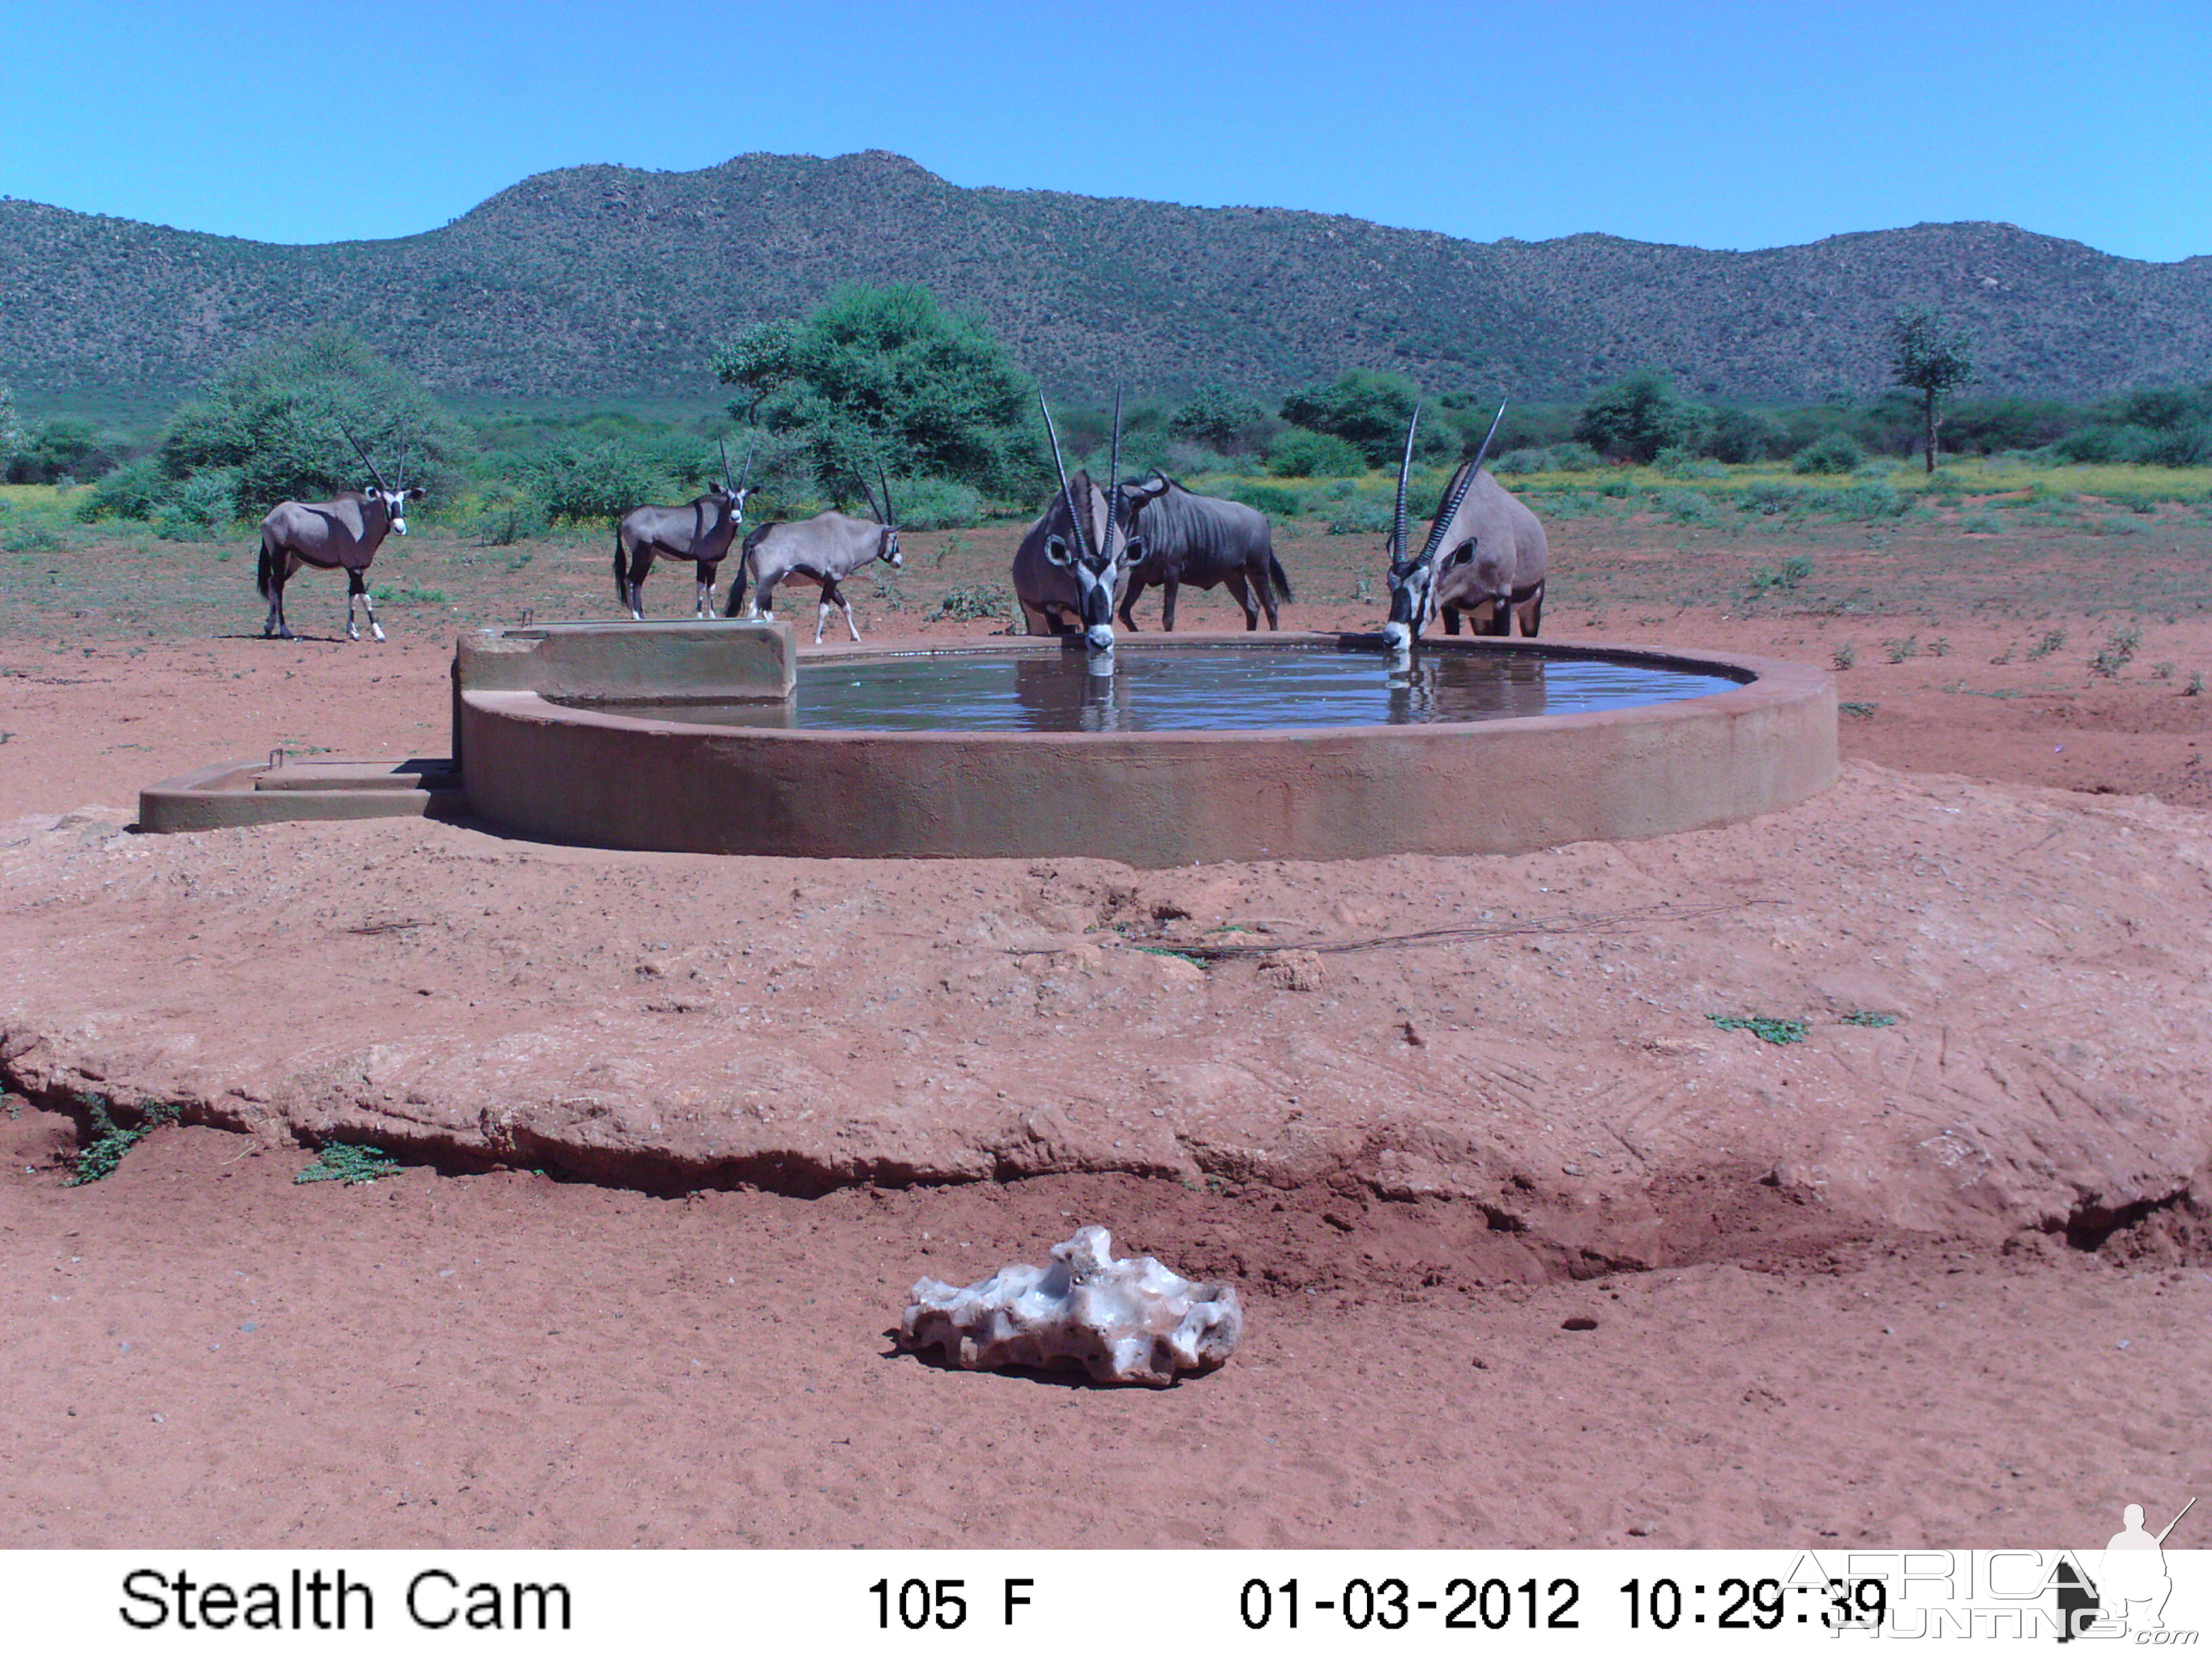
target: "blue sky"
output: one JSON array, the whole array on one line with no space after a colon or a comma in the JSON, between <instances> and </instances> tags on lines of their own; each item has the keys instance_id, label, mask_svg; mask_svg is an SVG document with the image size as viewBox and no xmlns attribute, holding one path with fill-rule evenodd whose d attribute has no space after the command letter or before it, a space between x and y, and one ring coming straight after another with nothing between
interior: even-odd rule
<instances>
[{"instance_id":1,"label":"blue sky","mask_svg":"<svg viewBox=\"0 0 2212 1659\"><path fill-rule=\"evenodd\" d=\"M2141 259L2212 253L2212 6L2205 0L1819 4L1115 5L554 3L80 4L0 3L0 195L278 242L393 236L436 227L531 172L596 161L689 170L750 151L830 155L876 147L902 153L956 183L1334 211L1480 240L1605 231L1642 240L1746 249L1930 220L2000 219Z\"/></svg>"}]
</instances>

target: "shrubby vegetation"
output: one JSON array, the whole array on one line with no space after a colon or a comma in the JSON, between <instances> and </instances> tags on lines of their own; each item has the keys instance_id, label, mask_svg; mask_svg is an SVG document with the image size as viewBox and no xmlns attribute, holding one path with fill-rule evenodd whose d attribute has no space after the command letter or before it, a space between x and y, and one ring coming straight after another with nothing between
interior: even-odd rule
<instances>
[{"instance_id":1,"label":"shrubby vegetation","mask_svg":"<svg viewBox=\"0 0 2212 1659\"><path fill-rule=\"evenodd\" d=\"M781 320L756 326L718 350L714 366L720 379L741 394L732 410L803 444L814 482L823 495L843 501L877 487L878 472L953 480L996 496L1024 498L1040 492L1046 477L1034 404L1035 388L975 313L950 312L926 287L906 284L881 288L843 286L804 321Z\"/></svg>"},{"instance_id":2,"label":"shrubby vegetation","mask_svg":"<svg viewBox=\"0 0 2212 1659\"><path fill-rule=\"evenodd\" d=\"M1267 445L1266 467L1272 475L1285 477L1352 477L1366 472L1370 463L1357 447L1339 435L1292 425L1281 432Z\"/></svg>"}]
</instances>

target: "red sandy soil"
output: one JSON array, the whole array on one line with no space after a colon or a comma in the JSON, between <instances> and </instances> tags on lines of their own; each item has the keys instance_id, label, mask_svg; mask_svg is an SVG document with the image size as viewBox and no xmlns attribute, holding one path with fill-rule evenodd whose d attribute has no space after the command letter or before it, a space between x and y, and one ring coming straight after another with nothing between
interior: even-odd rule
<instances>
[{"instance_id":1,"label":"red sandy soil","mask_svg":"<svg viewBox=\"0 0 2212 1659\"><path fill-rule=\"evenodd\" d=\"M1236 867L1139 878L1112 866L811 866L526 849L457 825L293 826L158 843L117 835L143 782L283 743L353 753L444 753L447 647L213 641L70 650L0 642L0 818L9 836L0 1054L42 1095L0 1127L0 1543L39 1546L1478 1546L2094 1543L2124 1502L2166 1514L2212 1481L2212 1234L2208 1234L2204 704L2165 680L2086 678L2083 641L2030 662L2026 624L1942 616L1856 629L1845 782L1800 819L1516 860ZM1470 1126L1444 1179L1385 1178L1352 1155L1130 1173L1073 1122L1055 1173L890 1190L633 1192L452 1159L369 1186L295 1186L300 1127L375 1110L436 1125L404 1046L497 1040L525 1028L565 1033L544 1074L599 1072L613 1118L740 1055L794 1088L942 1090L946 1134L977 1102L1050 1097L1101 1055L1100 1115L1282 1122L1282 1087L1257 1104L1206 1079L1273 1050L1316 1119L1401 1076L1438 1110L1463 1069ZM1248 1300L1246 1345L1223 1370L1162 1393L939 1370L887 1341L915 1278L976 1279L1094 1222L1186 1273L1233 1276ZM1267 917L1289 942L1565 908L1782 897L1793 918L1505 941L1510 955L1328 957L1318 992L1152 957L1144 969L1063 936L1111 915L1177 927ZM124 1101L155 1079L317 1071L379 1042L396 1052L391 1088L232 1109L240 1128L159 1128L99 1184L62 1184L79 1131L50 1089L98 1083ZM1616 609L1547 617L1547 634L1719 646L1822 661L1848 635L1834 618ZM1903 1022L1778 1050L1705 1024L1698 992L1750 1011L1760 990L1827 1021L1863 994L1896 1000ZM1003 1027L988 982L919 977L1024 945L1056 940ZM640 967L741 940L759 955L708 994ZM2148 623L2138 660L2204 661L2212 625ZM1606 1122L1628 1122L1638 1170L1581 1162ZM414 906L455 931L336 938ZM866 1001L871 971L916 976L911 1013ZM1286 626L1372 622L1372 611L1312 606ZM1697 1111L1653 1079L1690 1068ZM1892 664L1876 633L1923 641Z\"/></svg>"}]
</instances>

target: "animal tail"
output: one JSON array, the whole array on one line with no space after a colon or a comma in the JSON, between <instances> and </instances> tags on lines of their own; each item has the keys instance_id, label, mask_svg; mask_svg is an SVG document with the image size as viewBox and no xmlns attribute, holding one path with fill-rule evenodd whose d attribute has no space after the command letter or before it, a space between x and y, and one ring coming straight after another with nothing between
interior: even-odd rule
<instances>
[{"instance_id":1,"label":"animal tail","mask_svg":"<svg viewBox=\"0 0 2212 1659\"><path fill-rule=\"evenodd\" d=\"M616 530L613 558L613 572L618 604L627 605L629 597L625 577L625 558L621 531L618 526Z\"/></svg>"},{"instance_id":2,"label":"animal tail","mask_svg":"<svg viewBox=\"0 0 2212 1659\"><path fill-rule=\"evenodd\" d=\"M1286 574L1271 547L1268 553L1268 574L1279 599L1285 602L1293 601L1295 597Z\"/></svg>"},{"instance_id":3,"label":"animal tail","mask_svg":"<svg viewBox=\"0 0 2212 1659\"><path fill-rule=\"evenodd\" d=\"M740 615L747 585L751 556L760 538L764 532L765 526L749 534L743 542L738 563L729 590L724 614L726 618L734 618Z\"/></svg>"},{"instance_id":4,"label":"animal tail","mask_svg":"<svg viewBox=\"0 0 2212 1659\"><path fill-rule=\"evenodd\" d=\"M257 591L264 600L271 596L274 571L274 562L265 532L262 536L256 576Z\"/></svg>"}]
</instances>

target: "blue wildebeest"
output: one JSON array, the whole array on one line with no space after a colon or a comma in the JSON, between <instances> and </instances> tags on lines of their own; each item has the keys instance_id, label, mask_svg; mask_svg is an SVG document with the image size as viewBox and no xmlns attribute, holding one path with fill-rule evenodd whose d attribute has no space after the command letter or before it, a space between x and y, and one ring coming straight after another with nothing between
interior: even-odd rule
<instances>
[{"instance_id":1,"label":"blue wildebeest","mask_svg":"<svg viewBox=\"0 0 2212 1659\"><path fill-rule=\"evenodd\" d=\"M1118 474L1121 400L1116 396L1110 488L1103 493L1084 470L1072 482L1066 472L1049 412L1040 397L1061 488L1025 532L1012 566L1012 581L1030 635L1073 635L1079 629L1092 653L1109 653L1114 648L1113 616L1133 562L1143 557L1143 543L1123 535L1120 521L1125 511Z\"/></svg>"},{"instance_id":2,"label":"blue wildebeest","mask_svg":"<svg viewBox=\"0 0 2212 1659\"><path fill-rule=\"evenodd\" d=\"M1539 631L1547 561L1547 533L1533 512L1480 470L1504 412L1503 404L1478 453L1454 473L1446 485L1424 550L1416 558L1406 558L1406 488L1419 410L1413 416L1401 468L1388 577L1391 611L1382 633L1395 655L1409 653L1430 619L1441 614L1447 635L1459 634L1462 612L1489 635L1510 635L1517 614L1524 637L1534 637Z\"/></svg>"},{"instance_id":3,"label":"blue wildebeest","mask_svg":"<svg viewBox=\"0 0 2212 1659\"><path fill-rule=\"evenodd\" d=\"M820 644L825 623L834 610L842 610L854 642L860 641L849 602L839 584L875 559L896 570L903 568L897 529L893 522L889 478L878 470L884 495L879 505L861 479L858 481L877 518L871 522L830 509L804 521L766 523L747 535L726 608L725 616L773 620L774 588L788 577L812 582L821 588L815 644ZM751 599L745 597L749 575L755 586Z\"/></svg>"},{"instance_id":4,"label":"blue wildebeest","mask_svg":"<svg viewBox=\"0 0 2212 1659\"><path fill-rule=\"evenodd\" d=\"M696 582L696 618L712 616L712 592L720 565L743 521L743 504L754 489L729 483L726 447L722 449L723 480L689 503L677 506L648 505L634 508L622 519L617 529L614 564L618 600L628 607L634 619L642 620L641 586L656 557L695 562ZM743 477L749 477L751 453L749 449Z\"/></svg>"},{"instance_id":5,"label":"blue wildebeest","mask_svg":"<svg viewBox=\"0 0 2212 1659\"><path fill-rule=\"evenodd\" d=\"M286 582L304 565L345 571L348 578L347 638L357 641L359 636L354 606L357 599L366 610L374 640L386 641L365 582L365 574L388 532L405 535L404 502L422 497L424 490L404 487L404 459L398 488L390 487L356 439L346 434L376 483L374 489L342 492L331 501L318 502L283 501L266 514L261 526L256 588L270 605L264 636L294 640L284 616L283 593Z\"/></svg>"},{"instance_id":6,"label":"blue wildebeest","mask_svg":"<svg viewBox=\"0 0 2212 1659\"><path fill-rule=\"evenodd\" d=\"M1162 629L1174 632L1178 587L1184 584L1208 590L1224 583L1244 612L1248 631L1255 631L1262 606L1271 631L1279 628L1276 599L1290 601L1295 596L1272 547L1270 526L1266 515L1243 503L1196 494L1156 470L1152 477L1125 490L1129 533L1144 548L1141 560L1132 566L1118 610L1122 622L1134 632L1133 605L1149 584L1163 587Z\"/></svg>"}]
</instances>

